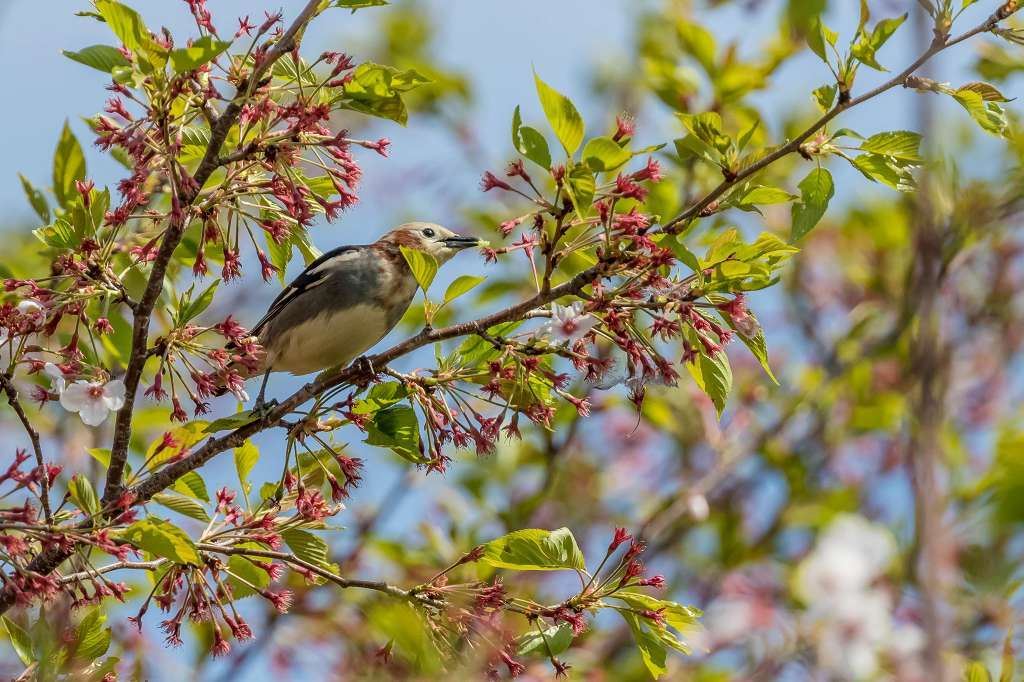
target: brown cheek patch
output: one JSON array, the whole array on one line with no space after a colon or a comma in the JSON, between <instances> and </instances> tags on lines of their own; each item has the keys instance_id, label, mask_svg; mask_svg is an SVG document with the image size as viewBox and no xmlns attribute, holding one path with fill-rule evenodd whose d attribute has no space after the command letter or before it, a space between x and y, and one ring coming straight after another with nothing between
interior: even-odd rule
<instances>
[{"instance_id":1,"label":"brown cheek patch","mask_svg":"<svg viewBox=\"0 0 1024 682\"><path fill-rule=\"evenodd\" d=\"M407 248L412 248L421 249L421 242L418 236L411 231L405 230L400 230L392 233L386 237L388 241L397 246L404 246Z\"/></svg>"}]
</instances>

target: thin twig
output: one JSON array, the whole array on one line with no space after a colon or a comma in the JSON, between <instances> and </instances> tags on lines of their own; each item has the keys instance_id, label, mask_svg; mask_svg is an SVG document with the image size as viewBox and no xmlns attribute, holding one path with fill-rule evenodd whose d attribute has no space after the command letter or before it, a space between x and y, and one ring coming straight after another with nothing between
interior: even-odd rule
<instances>
[{"instance_id":1,"label":"thin twig","mask_svg":"<svg viewBox=\"0 0 1024 682\"><path fill-rule=\"evenodd\" d=\"M41 490L40 497L41 504L47 525L52 525L52 515L49 502L49 476L45 466L38 430L33 427L20 401L18 392L9 373L0 374L0 385L5 393L9 403L14 410L22 424L32 444L37 465L40 473L39 477Z\"/></svg>"}]
</instances>

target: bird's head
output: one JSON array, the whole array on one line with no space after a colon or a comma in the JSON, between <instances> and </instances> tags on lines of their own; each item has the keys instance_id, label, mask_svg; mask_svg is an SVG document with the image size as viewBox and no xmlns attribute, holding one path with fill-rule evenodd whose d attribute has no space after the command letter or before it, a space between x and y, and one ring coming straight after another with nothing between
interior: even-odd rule
<instances>
[{"instance_id":1,"label":"bird's head","mask_svg":"<svg viewBox=\"0 0 1024 682\"><path fill-rule=\"evenodd\" d=\"M472 237L460 235L440 225L424 222L410 222L402 225L384 235L380 241L419 250L430 254L439 264L443 264L461 250L479 245L480 241L476 237Z\"/></svg>"}]
</instances>

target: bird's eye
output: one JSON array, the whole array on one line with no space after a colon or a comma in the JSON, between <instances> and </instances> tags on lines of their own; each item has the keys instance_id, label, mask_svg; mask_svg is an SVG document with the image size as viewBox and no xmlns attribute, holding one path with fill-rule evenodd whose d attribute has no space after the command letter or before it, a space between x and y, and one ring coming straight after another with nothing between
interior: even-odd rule
<instances>
[{"instance_id":1,"label":"bird's eye","mask_svg":"<svg viewBox=\"0 0 1024 682\"><path fill-rule=\"evenodd\" d=\"M427 228L423 230L423 235L429 238L431 238L435 236L435 231L431 228Z\"/></svg>"}]
</instances>

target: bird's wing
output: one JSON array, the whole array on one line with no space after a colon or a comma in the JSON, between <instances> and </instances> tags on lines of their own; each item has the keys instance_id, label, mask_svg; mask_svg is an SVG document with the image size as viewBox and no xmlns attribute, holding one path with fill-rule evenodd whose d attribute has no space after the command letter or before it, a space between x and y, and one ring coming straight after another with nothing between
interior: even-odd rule
<instances>
[{"instance_id":1,"label":"bird's wing","mask_svg":"<svg viewBox=\"0 0 1024 682\"><path fill-rule=\"evenodd\" d=\"M324 282L332 267L336 265L340 259L346 259L368 247L361 245L351 245L336 248L323 254L308 265L303 272L290 283L274 300L265 314L253 327L251 333L258 336L261 330L272 320L296 297Z\"/></svg>"}]
</instances>

